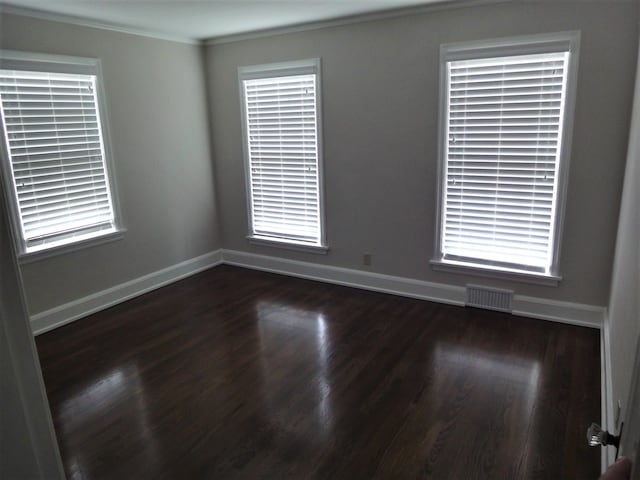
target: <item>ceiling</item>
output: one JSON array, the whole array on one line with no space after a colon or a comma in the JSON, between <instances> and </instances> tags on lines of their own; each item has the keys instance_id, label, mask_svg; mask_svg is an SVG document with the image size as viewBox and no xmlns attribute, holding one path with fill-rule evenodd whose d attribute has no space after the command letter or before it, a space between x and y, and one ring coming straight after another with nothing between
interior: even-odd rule
<instances>
[{"instance_id":1,"label":"ceiling","mask_svg":"<svg viewBox=\"0 0 640 480\"><path fill-rule=\"evenodd\" d=\"M7 11L12 11L11 7L19 7L75 17L98 23L188 39L199 40L328 20L356 15L369 14L386 10L437 4L462 3L462 0L3 0Z\"/></svg>"}]
</instances>

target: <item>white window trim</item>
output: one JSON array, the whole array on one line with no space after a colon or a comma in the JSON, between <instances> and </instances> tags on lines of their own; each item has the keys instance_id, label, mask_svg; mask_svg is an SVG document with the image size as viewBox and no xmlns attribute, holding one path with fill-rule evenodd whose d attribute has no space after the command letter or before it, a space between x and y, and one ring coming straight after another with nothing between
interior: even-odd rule
<instances>
[{"instance_id":1,"label":"white window trim","mask_svg":"<svg viewBox=\"0 0 640 480\"><path fill-rule=\"evenodd\" d=\"M433 270L518 281L528 283L556 286L562 278L559 272L560 254L565 213L576 97L580 38L580 31L563 32L444 44L440 47L440 67L438 153L436 223L435 234L434 255L430 263ZM559 159L555 223L551 233L554 239L552 260L549 273L542 273L448 260L443 258L442 249L443 193L445 188L446 154L445 134L447 130L447 112L448 106L446 65L448 61L555 52L569 51L568 73L566 83L565 112Z\"/></svg>"},{"instance_id":2,"label":"white window trim","mask_svg":"<svg viewBox=\"0 0 640 480\"><path fill-rule=\"evenodd\" d=\"M29 70L96 75L96 94L101 124L101 130L104 153L105 174L110 195L114 219L114 228L98 232L94 235L83 237L79 240L68 239L69 241L32 252L26 252L25 242L22 238L18 205L15 197L11 167L7 161L0 161L0 168L4 181L2 186L5 190L10 212L12 234L20 263L27 263L121 239L126 231L123 225L111 145L107 107L100 59L7 50L0 50L0 69ZM0 150L4 158L8 160L10 157L4 140L0 140ZM0 135L4 138L4 129L0 121Z\"/></svg>"},{"instance_id":3,"label":"white window trim","mask_svg":"<svg viewBox=\"0 0 640 480\"><path fill-rule=\"evenodd\" d=\"M562 279L561 276L553 274L547 275L539 273L515 269L509 269L502 267L493 267L449 260L445 261L439 260L431 260L430 263L433 270L444 272L491 278L534 284L550 286L557 286Z\"/></svg>"},{"instance_id":4,"label":"white window trim","mask_svg":"<svg viewBox=\"0 0 640 480\"><path fill-rule=\"evenodd\" d=\"M324 254L329 250L326 240L326 224L324 200L324 181L322 101L322 85L321 58L311 58L311 59L238 67L238 84L240 103L242 130L242 139L245 175L246 200L247 204L248 233L247 238L250 243L278 248ZM298 242L294 240L280 239L262 236L253 233L253 217L251 195L250 161L249 152L246 111L245 107L246 101L243 84L244 80L304 74L316 74L316 111L317 123L316 127L318 172L318 202L320 229L320 245L314 245Z\"/></svg>"}]
</instances>

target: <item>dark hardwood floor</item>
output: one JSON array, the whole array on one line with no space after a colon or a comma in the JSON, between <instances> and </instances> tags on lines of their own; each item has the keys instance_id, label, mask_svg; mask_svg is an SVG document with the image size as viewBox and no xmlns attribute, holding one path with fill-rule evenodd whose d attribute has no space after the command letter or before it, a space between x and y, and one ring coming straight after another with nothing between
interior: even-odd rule
<instances>
[{"instance_id":1,"label":"dark hardwood floor","mask_svg":"<svg viewBox=\"0 0 640 480\"><path fill-rule=\"evenodd\" d=\"M36 338L65 468L70 479L416 479L597 479L600 450L586 448L586 425L600 418L599 334L597 330L443 305L225 266L220 266Z\"/></svg>"}]
</instances>

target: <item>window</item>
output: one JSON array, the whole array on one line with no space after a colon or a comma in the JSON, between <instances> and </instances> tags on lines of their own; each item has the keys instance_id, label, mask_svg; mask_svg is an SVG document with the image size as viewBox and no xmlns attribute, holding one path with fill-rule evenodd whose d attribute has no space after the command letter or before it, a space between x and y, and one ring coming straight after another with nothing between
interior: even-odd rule
<instances>
[{"instance_id":1,"label":"window","mask_svg":"<svg viewBox=\"0 0 640 480\"><path fill-rule=\"evenodd\" d=\"M242 103L245 161L249 207L250 239L254 241L325 252L322 195L320 97L320 59L301 61L239 68L239 75Z\"/></svg>"},{"instance_id":2,"label":"window","mask_svg":"<svg viewBox=\"0 0 640 480\"><path fill-rule=\"evenodd\" d=\"M479 268L491 272L505 272L524 277L558 280L558 260L564 196L566 188L577 65L579 33L567 33L479 43L444 45L441 49L441 94L440 187L435 266L446 269Z\"/></svg>"},{"instance_id":3,"label":"window","mask_svg":"<svg viewBox=\"0 0 640 480\"><path fill-rule=\"evenodd\" d=\"M0 54L0 103L4 161L2 166L9 203L12 207L14 228L18 242L17 250L23 256L67 247L119 232L119 228L114 202L113 181L110 176L103 105L100 98L100 65L98 60L3 51Z\"/></svg>"}]
</instances>

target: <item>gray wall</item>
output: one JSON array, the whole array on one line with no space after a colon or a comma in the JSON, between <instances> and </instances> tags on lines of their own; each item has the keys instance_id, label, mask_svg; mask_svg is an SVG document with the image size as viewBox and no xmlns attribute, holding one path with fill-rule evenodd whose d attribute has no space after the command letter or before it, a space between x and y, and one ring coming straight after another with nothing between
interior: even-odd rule
<instances>
[{"instance_id":1,"label":"gray wall","mask_svg":"<svg viewBox=\"0 0 640 480\"><path fill-rule=\"evenodd\" d=\"M24 265L22 269L30 313L34 314L220 248L217 225L217 213L213 183L213 168L210 154L204 73L200 47L119 33L3 14L0 18L0 48L101 58L119 195L125 226L128 230L123 240Z\"/></svg>"},{"instance_id":2,"label":"gray wall","mask_svg":"<svg viewBox=\"0 0 640 480\"><path fill-rule=\"evenodd\" d=\"M612 380L612 400L614 407L619 400L622 405L622 415L626 412L636 347L640 338L640 168L640 57L637 74L629 146L615 254L611 292L607 322L609 331Z\"/></svg>"},{"instance_id":3,"label":"gray wall","mask_svg":"<svg viewBox=\"0 0 640 480\"><path fill-rule=\"evenodd\" d=\"M626 149L637 44L637 2L525 2L459 9L208 46L207 59L217 191L224 248L359 269L363 251L374 254L371 271L457 285L475 282L515 288L516 293L603 306L607 304L617 220ZM440 43L580 29L582 37L572 159L560 269L564 279L558 288L501 282L431 271L428 263L433 253L435 231L439 47ZM327 231L330 252L326 257L248 244L237 71L238 66L301 59L321 56L323 73L324 148Z\"/></svg>"},{"instance_id":4,"label":"gray wall","mask_svg":"<svg viewBox=\"0 0 640 480\"><path fill-rule=\"evenodd\" d=\"M5 14L0 17L0 48L102 58L119 194L127 233L125 239L22 266L31 315L222 247L237 250L360 269L363 251L374 254L370 271L457 285L473 282L513 288L519 294L598 305L608 304L610 278L625 157L637 45L637 3L625 0L617 2L523 2L451 10L210 46L206 48L204 73L200 47ZM565 30L581 30L582 38L572 159L560 269L564 279L558 287L517 284L432 271L428 263L433 253L435 229L439 47L440 43ZM237 74L237 66L307 58L323 58L324 135L327 232L331 252L323 256L247 244L247 221Z\"/></svg>"}]
</instances>

